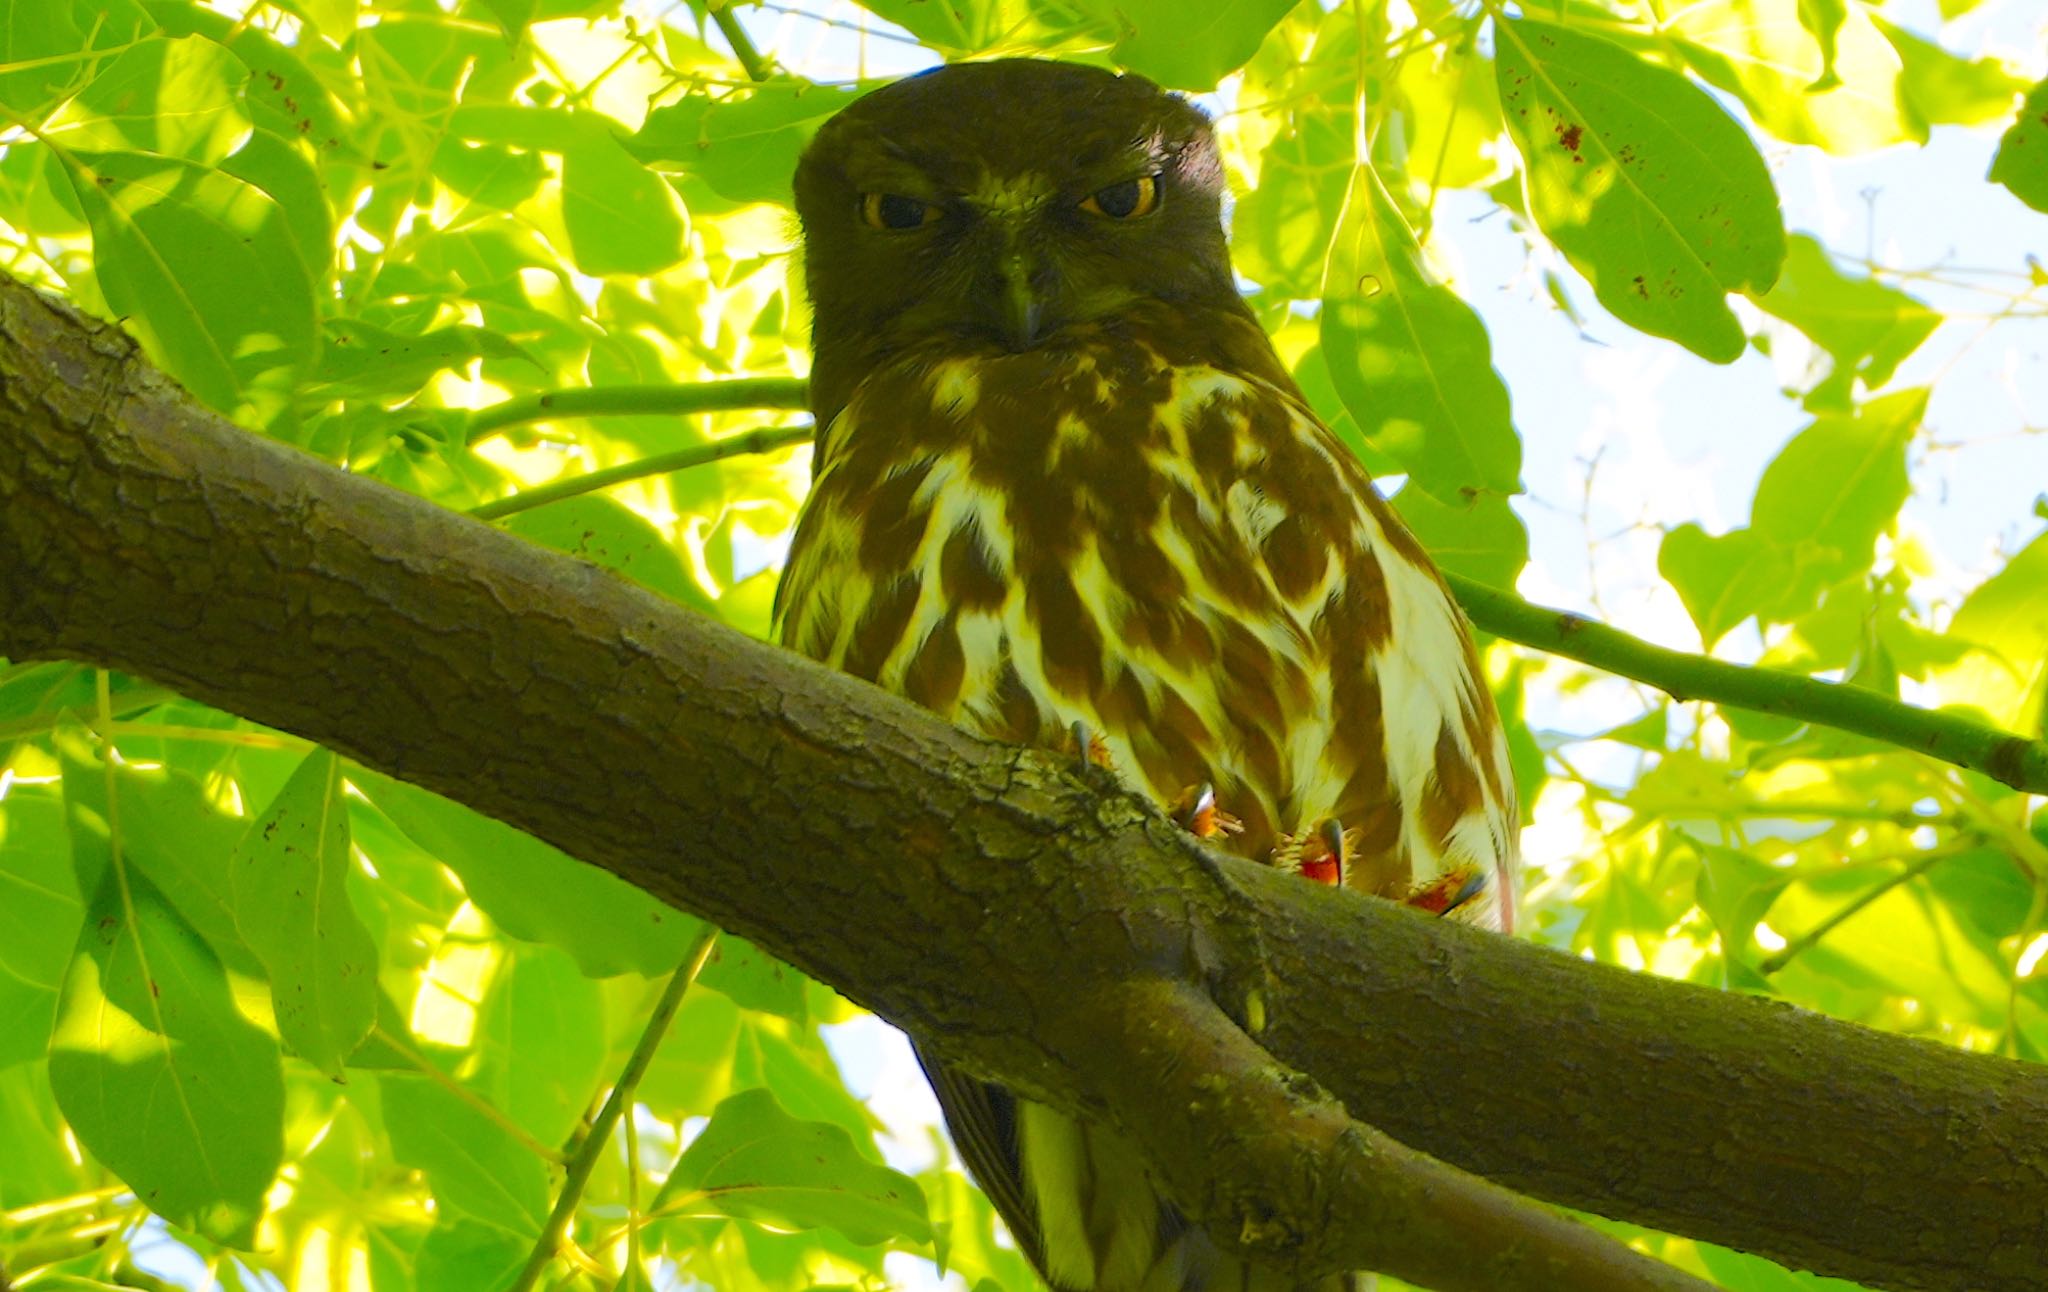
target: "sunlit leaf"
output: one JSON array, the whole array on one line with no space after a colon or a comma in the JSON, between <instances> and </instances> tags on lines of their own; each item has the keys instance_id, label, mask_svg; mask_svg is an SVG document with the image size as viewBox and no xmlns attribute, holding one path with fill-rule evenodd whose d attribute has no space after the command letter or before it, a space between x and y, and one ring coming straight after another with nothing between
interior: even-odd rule
<instances>
[{"instance_id":1,"label":"sunlit leaf","mask_svg":"<svg viewBox=\"0 0 2048 1292\"><path fill-rule=\"evenodd\" d=\"M1250 59L1267 33L1294 7L1290 0L1121 0L1112 7L1101 0L1076 0L1082 11L1097 13L1117 34L1113 55L1120 64L1172 89L1206 90Z\"/></svg>"},{"instance_id":2,"label":"sunlit leaf","mask_svg":"<svg viewBox=\"0 0 2048 1292\"><path fill-rule=\"evenodd\" d=\"M777 81L758 86L747 96L718 101L695 95L653 111L640 131L624 142L631 154L645 164L677 168L700 177L715 191L734 202L788 201L789 181L804 143L824 119L848 105L858 95L852 90L793 81Z\"/></svg>"},{"instance_id":3,"label":"sunlit leaf","mask_svg":"<svg viewBox=\"0 0 2048 1292\"><path fill-rule=\"evenodd\" d=\"M1837 154L1856 154L1924 137L1924 129L1905 114L1898 91L1903 64L1899 54L1874 25L1868 9L1861 4L1844 6L1831 61L1801 21L1802 0L1700 0L1674 11L1668 30L1691 67L1710 83L1740 98L1760 127L1786 142L1813 144Z\"/></svg>"},{"instance_id":4,"label":"sunlit leaf","mask_svg":"<svg viewBox=\"0 0 2048 1292\"><path fill-rule=\"evenodd\" d=\"M1708 535L1698 524L1688 523L1669 531L1659 548L1658 571L1677 590L1709 650L1730 630L1744 621L1780 591L1791 567L1785 555L1745 528L1718 536Z\"/></svg>"},{"instance_id":5,"label":"sunlit leaf","mask_svg":"<svg viewBox=\"0 0 2048 1292\"><path fill-rule=\"evenodd\" d=\"M1448 504L1418 489L1403 489L1393 500L1396 511L1441 568L1511 592L1517 576L1528 560L1528 529L1500 495L1482 495L1460 504Z\"/></svg>"},{"instance_id":6,"label":"sunlit leaf","mask_svg":"<svg viewBox=\"0 0 2048 1292\"><path fill-rule=\"evenodd\" d=\"M2042 80L2029 90L2017 116L2002 138L1989 175L1991 181L2003 184L2018 198L2037 211L2048 212L2048 80Z\"/></svg>"},{"instance_id":7,"label":"sunlit leaf","mask_svg":"<svg viewBox=\"0 0 2048 1292\"><path fill-rule=\"evenodd\" d=\"M605 871L575 861L526 834L417 787L358 769L349 778L406 833L460 876L471 898L499 925L516 936L557 946L571 953L586 973L600 977L630 971L652 976L674 970L699 923Z\"/></svg>"},{"instance_id":8,"label":"sunlit leaf","mask_svg":"<svg viewBox=\"0 0 2048 1292\"><path fill-rule=\"evenodd\" d=\"M652 1204L654 1210L721 1214L790 1229L831 1227L858 1243L872 1243L899 1236L926 1242L931 1234L923 1194L911 1178L861 1157L845 1130L837 1126L796 1120L783 1110L770 1090L754 1089L727 1098L679 1160Z\"/></svg>"},{"instance_id":9,"label":"sunlit leaf","mask_svg":"<svg viewBox=\"0 0 2048 1292\"><path fill-rule=\"evenodd\" d=\"M268 193L224 173L173 159L130 153L72 154L68 176L94 230L95 270L109 303L129 318L167 368L197 395L222 411L267 423L282 409L297 375L315 355L315 305L308 269L282 211Z\"/></svg>"},{"instance_id":10,"label":"sunlit leaf","mask_svg":"<svg viewBox=\"0 0 2048 1292\"><path fill-rule=\"evenodd\" d=\"M530 1241L539 1234L548 1209L548 1180L544 1164L498 1120L426 1077L385 1074L376 1079L382 1092L383 1119L396 1160L424 1172L440 1206L454 1216L465 1217L502 1234Z\"/></svg>"},{"instance_id":11,"label":"sunlit leaf","mask_svg":"<svg viewBox=\"0 0 2048 1292\"><path fill-rule=\"evenodd\" d=\"M1917 349L1941 322L1941 316L1918 299L1866 277L1852 277L1838 270L1820 243L1807 235L1792 236L1784 272L1771 292L1755 297L1757 306L1800 329L1833 359L1833 370L1816 395L1819 403L1846 404L1855 381L1875 390L1888 382L1900 363Z\"/></svg>"},{"instance_id":12,"label":"sunlit leaf","mask_svg":"<svg viewBox=\"0 0 2048 1292\"><path fill-rule=\"evenodd\" d=\"M63 986L49 1056L52 1089L80 1143L167 1219L230 1244L249 1245L282 1153L283 1086L276 1040L242 1017L216 954L126 856L134 824L125 818L127 779L94 759L67 758L64 801L74 863L89 892L81 934Z\"/></svg>"},{"instance_id":13,"label":"sunlit leaf","mask_svg":"<svg viewBox=\"0 0 2048 1292\"><path fill-rule=\"evenodd\" d=\"M72 150L120 151L133 150L177 157L202 164L218 164L252 128L240 93L248 71L226 49L206 39L188 37L136 43L105 64L93 79L53 117L46 128L53 139Z\"/></svg>"},{"instance_id":14,"label":"sunlit leaf","mask_svg":"<svg viewBox=\"0 0 2048 1292\"><path fill-rule=\"evenodd\" d=\"M1592 283L1602 304L1630 326L1678 341L1709 359L1726 363L1742 354L1744 335L1725 298L1731 292L1766 289L1776 278L1785 253L1777 196L1761 158L1745 132L1712 98L1677 74L1594 37L1534 21L1501 21L1497 63L1503 111L1524 160L1530 212L1553 242Z\"/></svg>"},{"instance_id":15,"label":"sunlit leaf","mask_svg":"<svg viewBox=\"0 0 2048 1292\"><path fill-rule=\"evenodd\" d=\"M2026 82L1996 58L1965 59L1874 14L1872 20L1896 51L1903 63L1899 89L1902 104L1922 131L1935 124L1979 125L2009 116L2015 96L2026 89Z\"/></svg>"},{"instance_id":16,"label":"sunlit leaf","mask_svg":"<svg viewBox=\"0 0 2048 1292\"><path fill-rule=\"evenodd\" d=\"M338 763L332 752L317 750L305 758L288 783L263 812L252 819L232 859L236 920L246 942L268 970L280 1036L294 1051L332 1077L340 1078L345 1060L367 1034L375 1014L376 948L349 901L350 837Z\"/></svg>"},{"instance_id":17,"label":"sunlit leaf","mask_svg":"<svg viewBox=\"0 0 2048 1292\"><path fill-rule=\"evenodd\" d=\"M681 258L686 225L680 206L668 185L626 151L620 141L599 129L583 129L574 135L562 152L562 211L572 254L580 271L591 275L614 274L648 275L663 270Z\"/></svg>"},{"instance_id":18,"label":"sunlit leaf","mask_svg":"<svg viewBox=\"0 0 2048 1292\"><path fill-rule=\"evenodd\" d=\"M66 864L65 824L62 800L52 788L16 786L0 816L0 1068L44 1056L60 991L82 920L83 904L72 868Z\"/></svg>"},{"instance_id":19,"label":"sunlit leaf","mask_svg":"<svg viewBox=\"0 0 2048 1292\"><path fill-rule=\"evenodd\" d=\"M1479 492L1507 494L1519 491L1520 443L1510 419L1507 390L1492 365L1487 330L1472 309L1431 275L1413 235L1371 167L1355 169L1325 272L1321 346L1334 386L1365 436L1408 471L1414 484L1443 501L1456 504Z\"/></svg>"},{"instance_id":20,"label":"sunlit leaf","mask_svg":"<svg viewBox=\"0 0 2048 1292\"><path fill-rule=\"evenodd\" d=\"M0 23L0 102L23 119L36 120L71 92L89 82L98 71L153 25L134 0L48 0L40 3L9 4L6 23Z\"/></svg>"},{"instance_id":21,"label":"sunlit leaf","mask_svg":"<svg viewBox=\"0 0 2048 1292\"><path fill-rule=\"evenodd\" d=\"M1971 706L1991 716L1992 720L2013 730L2041 734L2042 690L2048 683L2048 595L2048 535L2040 535L2012 556L2002 569L1972 592L1952 619L1947 635L1972 652L1958 664L1935 671L1935 682L1945 703Z\"/></svg>"},{"instance_id":22,"label":"sunlit leaf","mask_svg":"<svg viewBox=\"0 0 2048 1292\"><path fill-rule=\"evenodd\" d=\"M481 1010L476 1043L482 1066L475 1082L511 1120L543 1143L565 1143L591 1108L606 1058L604 1001L599 983L581 972L574 958L551 947L518 947L494 976Z\"/></svg>"}]
</instances>

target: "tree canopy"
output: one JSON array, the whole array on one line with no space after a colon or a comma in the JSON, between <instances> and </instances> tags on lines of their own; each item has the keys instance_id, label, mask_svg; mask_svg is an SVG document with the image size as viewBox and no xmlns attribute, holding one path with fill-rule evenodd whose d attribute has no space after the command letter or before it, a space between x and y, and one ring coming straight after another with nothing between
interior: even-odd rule
<instances>
[{"instance_id":1,"label":"tree canopy","mask_svg":"<svg viewBox=\"0 0 2048 1292\"><path fill-rule=\"evenodd\" d=\"M1157 1076L1211 1064L1343 1133L1344 1113L1460 1166L1577 1207L1677 1271L1743 1290L1843 1286L1704 1238L1889 1287L2032 1286L2048 1222L2000 1206L2041 1199L2042 1135L1987 1109L2032 1107L2048 1045L2048 545L2042 504L1970 519L1996 545L1955 560L1942 491L1973 470L2039 489L2048 267L1978 260L1972 235L1999 222L2048 232L2048 88L2043 48L1998 49L1988 3L1355 0L1345 5L877 0L858 9L427 0L55 0L18 7L0 33L0 240L10 274L118 325L233 436L144 379L119 343L10 289L0 304L0 877L0 1278L19 1285L358 1288L922 1286L941 1268L977 1290L1034 1285L943 1144L877 1116L873 1044L841 994L961 1030L963 1054L1144 1121L1062 1019L1011 1018L982 1035L919 974L972 959L970 918L938 903L894 929L847 896L845 937L775 914L777 896L879 887L905 847L943 881L977 859L939 828L1041 783L1074 858L1092 844L1140 877L1172 850L1071 782L947 741L839 683L675 635L675 607L758 638L806 475L805 326L786 190L807 133L886 69L932 59L1026 54L1100 61L1204 97L1231 167L1233 253L1251 301L1321 414L1381 477L1483 631L1531 828L1524 923L1545 947L1729 993L1733 1014L1493 954L1386 925L1365 962L1428 1019L1372 1013L1372 976L1315 960L1388 916L1320 911L1197 857L1169 883L1085 889L1121 911L1180 892L1218 941L1217 1016L1180 994L1115 996L1076 1015L1114 1028L1134 1009L1186 1023ZM1562 568L1529 463L1583 433L1516 411L1555 400L1521 360L1580 340L1705 371L1758 463L1745 525L1706 511L1583 536L1592 586ZM1797 170L1981 155L1943 264L1786 223ZM1934 1180L1991 1234L1973 1268L1910 1263L1894 1204ZM1828 1243L1744 1225L1869 1190L1871 1230ZM1342 1107L1260 1082L1263 1047L1298 1066L1335 1054L1340 1020L1367 1024L1353 1064L1308 1068ZM1741 994L2015 1063L1964 1062L1750 1010ZM1476 264L1506 245L1543 337L1503 328ZM1634 1057L1580 1083L1541 1063L1585 1025ZM817 750L869 769L900 797L818 802ZM1720 1207L1683 1183L1715 1158L1771 1189ZM1603 1195L1569 1169L1575 1129L1627 1168ZM469 516L584 563L535 563L447 512ZM707 688L699 727L673 715L657 682ZM1680 1286L1597 1253L1619 1287ZM1450 976L1402 975L1376 958L1393 945ZM1475 1227L1531 1236L1542 1222L1509 1207ZM1797 1141L1840 1114L1842 1152Z\"/></svg>"}]
</instances>

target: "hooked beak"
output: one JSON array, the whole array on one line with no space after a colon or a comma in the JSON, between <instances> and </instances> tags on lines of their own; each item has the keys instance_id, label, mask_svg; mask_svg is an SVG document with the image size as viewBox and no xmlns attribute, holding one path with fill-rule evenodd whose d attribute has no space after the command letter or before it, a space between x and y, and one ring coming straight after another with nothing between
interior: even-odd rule
<instances>
[{"instance_id":1,"label":"hooked beak","mask_svg":"<svg viewBox=\"0 0 2048 1292\"><path fill-rule=\"evenodd\" d=\"M1029 349L1041 339L1041 328L1044 312L1043 303L1032 283L1032 267L1024 254L1013 247L1005 250L1000 266L999 279L1000 299L997 303L999 336L1006 348L1017 353Z\"/></svg>"}]
</instances>

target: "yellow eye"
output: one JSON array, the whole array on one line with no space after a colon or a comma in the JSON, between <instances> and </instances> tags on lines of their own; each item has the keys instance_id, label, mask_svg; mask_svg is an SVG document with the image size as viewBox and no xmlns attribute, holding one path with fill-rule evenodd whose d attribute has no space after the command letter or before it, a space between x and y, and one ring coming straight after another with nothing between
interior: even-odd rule
<instances>
[{"instance_id":1,"label":"yellow eye","mask_svg":"<svg viewBox=\"0 0 2048 1292\"><path fill-rule=\"evenodd\" d=\"M908 231L928 225L940 217L939 207L914 198L894 194L868 193L861 196L861 215L867 225L878 230L893 231Z\"/></svg>"},{"instance_id":2,"label":"yellow eye","mask_svg":"<svg viewBox=\"0 0 2048 1292\"><path fill-rule=\"evenodd\" d=\"M1105 187L1080 202L1082 209L1092 214L1118 220L1128 220L1143 217L1158 208L1160 197L1159 177L1155 175L1125 181Z\"/></svg>"}]
</instances>

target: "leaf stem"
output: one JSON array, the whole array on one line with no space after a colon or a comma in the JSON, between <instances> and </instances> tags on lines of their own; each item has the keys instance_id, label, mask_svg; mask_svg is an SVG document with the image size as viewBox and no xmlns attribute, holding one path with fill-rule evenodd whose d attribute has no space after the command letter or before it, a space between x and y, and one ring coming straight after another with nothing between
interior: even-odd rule
<instances>
[{"instance_id":1,"label":"leaf stem","mask_svg":"<svg viewBox=\"0 0 2048 1292\"><path fill-rule=\"evenodd\" d=\"M754 45L750 37L731 10L730 0L712 0L710 11L714 21L727 40L735 57L745 70L749 78L756 82L766 81L771 74L770 66Z\"/></svg>"},{"instance_id":2,"label":"leaf stem","mask_svg":"<svg viewBox=\"0 0 2048 1292\"><path fill-rule=\"evenodd\" d=\"M637 479L698 466L729 457L773 452L812 440L814 432L810 426L764 427L720 440L568 477L472 508L469 514L480 519L493 520Z\"/></svg>"},{"instance_id":3,"label":"leaf stem","mask_svg":"<svg viewBox=\"0 0 2048 1292\"><path fill-rule=\"evenodd\" d=\"M1758 963L1758 972L1765 976L1774 974L1884 895L1922 875L1940 862L1972 850L1975 845L1947 848L1924 855L1899 873L1869 888L1804 934L1790 941L1781 949Z\"/></svg>"},{"instance_id":4,"label":"leaf stem","mask_svg":"<svg viewBox=\"0 0 2048 1292\"><path fill-rule=\"evenodd\" d=\"M604 415L687 415L718 411L779 408L800 410L806 407L805 383L799 378L743 378L690 384L625 385L559 390L512 399L475 411L464 432L465 443L473 444L506 427L540 421Z\"/></svg>"},{"instance_id":5,"label":"leaf stem","mask_svg":"<svg viewBox=\"0 0 2048 1292\"><path fill-rule=\"evenodd\" d=\"M2024 793L2048 793L2048 741L2034 740L1955 714L1918 708L1867 689L1758 666L1741 666L1665 648L1572 613L1536 605L1470 579L1447 573L1443 578L1474 624L1489 633L1653 686L1679 700L1700 700L1794 718L1881 740L1983 774Z\"/></svg>"},{"instance_id":6,"label":"leaf stem","mask_svg":"<svg viewBox=\"0 0 2048 1292\"><path fill-rule=\"evenodd\" d=\"M707 926L669 981L618 1080L568 1164L565 1181L548 1220L510 1292L530 1292L561 1245L589 1178L612 1132L633 1096L686 994L703 967L715 943L719 931Z\"/></svg>"}]
</instances>

